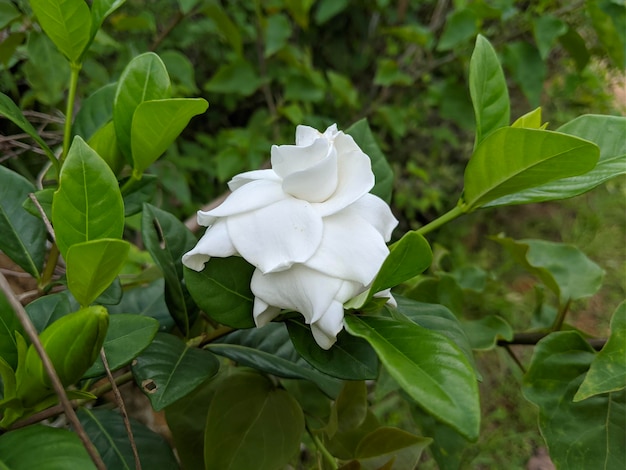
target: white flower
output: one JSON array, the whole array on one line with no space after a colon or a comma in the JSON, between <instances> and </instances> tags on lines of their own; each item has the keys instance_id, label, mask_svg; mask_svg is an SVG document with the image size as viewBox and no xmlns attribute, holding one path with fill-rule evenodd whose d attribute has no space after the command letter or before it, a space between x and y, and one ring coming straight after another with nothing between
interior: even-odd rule
<instances>
[{"instance_id":1,"label":"white flower","mask_svg":"<svg viewBox=\"0 0 626 470\"><path fill-rule=\"evenodd\" d=\"M251 289L255 296L253 314L257 327L265 325L278 315L282 308L300 312L311 327L315 340L324 349L331 348L343 326L343 303L367 289L390 251L386 245L397 222L386 203L369 192L375 184L369 158L350 137L332 125L323 134L310 127L298 126L296 132L296 145L271 146L271 169L252 171L235 176L228 184L232 192L222 204L213 210L198 213L198 224L209 227L196 246L183 256L183 264L199 272L211 257L241 256L256 268L251 281Z\"/></svg>"}]
</instances>

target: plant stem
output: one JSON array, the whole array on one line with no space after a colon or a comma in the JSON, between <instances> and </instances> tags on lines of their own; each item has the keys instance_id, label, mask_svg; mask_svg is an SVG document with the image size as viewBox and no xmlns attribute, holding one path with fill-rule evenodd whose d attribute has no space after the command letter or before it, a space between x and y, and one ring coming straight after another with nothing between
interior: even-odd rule
<instances>
[{"instance_id":1,"label":"plant stem","mask_svg":"<svg viewBox=\"0 0 626 470\"><path fill-rule=\"evenodd\" d=\"M424 235L436 229L462 215L465 213L461 207L457 205L457 206L441 216L424 226L416 230L417 234Z\"/></svg>"},{"instance_id":2,"label":"plant stem","mask_svg":"<svg viewBox=\"0 0 626 470\"><path fill-rule=\"evenodd\" d=\"M568 300L559 311L551 328L551 331L557 331L561 330L563 324L566 316L569 310L569 305L570 307L571 300Z\"/></svg>"},{"instance_id":3,"label":"plant stem","mask_svg":"<svg viewBox=\"0 0 626 470\"><path fill-rule=\"evenodd\" d=\"M338 469L338 465L336 460L332 454L328 450L317 436L312 432L308 426L306 426L306 430L309 435L313 441L317 449L330 466L330 468L334 470Z\"/></svg>"},{"instance_id":4,"label":"plant stem","mask_svg":"<svg viewBox=\"0 0 626 470\"><path fill-rule=\"evenodd\" d=\"M39 288L43 289L49 285L51 281L52 276L57 265L58 259L60 254L56 243L53 243L49 252L48 258L43 272L41 278Z\"/></svg>"},{"instance_id":5,"label":"plant stem","mask_svg":"<svg viewBox=\"0 0 626 470\"><path fill-rule=\"evenodd\" d=\"M503 346L515 344L522 345L535 345L542 339L550 334L550 332L542 331L535 332L528 332L516 333L511 341L503 340L498 340L497 345L499 346ZM606 338L586 338L587 342L596 350L600 350L606 344L607 340Z\"/></svg>"},{"instance_id":6,"label":"plant stem","mask_svg":"<svg viewBox=\"0 0 626 470\"><path fill-rule=\"evenodd\" d=\"M63 150L60 160L61 167L68 153L71 142L71 130L73 118L74 103L75 99L79 73L82 67L82 63L75 63L71 62L70 67L71 71L66 110L64 130Z\"/></svg>"}]
</instances>

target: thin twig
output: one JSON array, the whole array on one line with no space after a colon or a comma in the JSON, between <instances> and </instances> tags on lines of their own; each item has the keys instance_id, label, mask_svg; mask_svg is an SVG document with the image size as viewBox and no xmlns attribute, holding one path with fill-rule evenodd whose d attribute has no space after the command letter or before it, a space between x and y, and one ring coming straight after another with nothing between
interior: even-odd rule
<instances>
[{"instance_id":1,"label":"thin twig","mask_svg":"<svg viewBox=\"0 0 626 470\"><path fill-rule=\"evenodd\" d=\"M135 460L135 466L136 470L141 470L141 464L137 448L126 408L121 394L109 367L104 348L100 349L100 355L108 378L111 385L115 400L120 410L128 436Z\"/></svg>"},{"instance_id":2,"label":"thin twig","mask_svg":"<svg viewBox=\"0 0 626 470\"><path fill-rule=\"evenodd\" d=\"M520 369L524 375L526 373L526 369L512 349L510 344L509 344L502 345L506 351L509 355L514 361Z\"/></svg>"},{"instance_id":3,"label":"thin twig","mask_svg":"<svg viewBox=\"0 0 626 470\"><path fill-rule=\"evenodd\" d=\"M542 339L551 333L545 332L527 332L525 333L516 333L511 341L503 340L498 340L498 346L503 346L516 344L521 345L535 345ZM608 340L605 338L588 338L587 341L595 350L601 350Z\"/></svg>"},{"instance_id":4,"label":"thin twig","mask_svg":"<svg viewBox=\"0 0 626 470\"><path fill-rule=\"evenodd\" d=\"M52 363L43 346L33 325L24 308L16 298L8 282L2 273L0 273L0 287L18 318L31 342L41 359L45 370L49 377L52 385L62 405L66 415L94 463L99 470L106 470L106 467L95 447L89 438L81 424L76 414Z\"/></svg>"},{"instance_id":5,"label":"thin twig","mask_svg":"<svg viewBox=\"0 0 626 470\"><path fill-rule=\"evenodd\" d=\"M43 208L36 197L34 193L29 193L28 196L38 210L51 237L54 243L56 243L55 233L51 223L46 214Z\"/></svg>"}]
</instances>

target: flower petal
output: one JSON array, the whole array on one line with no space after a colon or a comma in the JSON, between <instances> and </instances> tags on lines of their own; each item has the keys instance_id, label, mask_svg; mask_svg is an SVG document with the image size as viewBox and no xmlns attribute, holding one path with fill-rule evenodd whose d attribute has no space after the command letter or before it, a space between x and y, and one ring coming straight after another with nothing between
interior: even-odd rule
<instances>
[{"instance_id":1,"label":"flower petal","mask_svg":"<svg viewBox=\"0 0 626 470\"><path fill-rule=\"evenodd\" d=\"M337 293L342 287L344 281L321 273L301 265L295 265L287 271L264 274L258 270L254 271L251 281L251 289L255 296L266 304L278 308L295 310L303 315L307 323L312 323L318 320L323 314L327 312Z\"/></svg>"},{"instance_id":2,"label":"flower petal","mask_svg":"<svg viewBox=\"0 0 626 470\"><path fill-rule=\"evenodd\" d=\"M311 144L307 146L284 145L278 146L274 145L271 149L271 160L272 168L279 177L284 178L290 174L295 172L304 170L316 164L327 157L331 149L331 142L325 138L318 138Z\"/></svg>"},{"instance_id":3,"label":"flower petal","mask_svg":"<svg viewBox=\"0 0 626 470\"><path fill-rule=\"evenodd\" d=\"M274 318L280 314L280 308L276 307L270 306L260 298L255 297L253 311L253 315L255 322L256 326L260 328L271 322Z\"/></svg>"},{"instance_id":4,"label":"flower petal","mask_svg":"<svg viewBox=\"0 0 626 470\"><path fill-rule=\"evenodd\" d=\"M343 209L357 200L369 192L374 185L375 181L374 173L372 172L370 158L360 150L338 155L338 183L336 191L330 198L323 202L313 204L319 214L323 217L333 214Z\"/></svg>"},{"instance_id":5,"label":"flower petal","mask_svg":"<svg viewBox=\"0 0 626 470\"><path fill-rule=\"evenodd\" d=\"M271 181L280 182L281 178L271 169L267 169L263 170L255 170L242 173L235 176L228 182L229 190L234 191L238 189L242 186L253 181L260 180L267 180Z\"/></svg>"},{"instance_id":6,"label":"flower petal","mask_svg":"<svg viewBox=\"0 0 626 470\"><path fill-rule=\"evenodd\" d=\"M313 256L306 262L306 266L332 276L347 280L359 282L363 286L370 284L388 255L389 251L381 234L366 220L353 210L346 209L331 216L324 218L324 231L321 244Z\"/></svg>"},{"instance_id":7,"label":"flower petal","mask_svg":"<svg viewBox=\"0 0 626 470\"><path fill-rule=\"evenodd\" d=\"M282 185L284 191L289 194L297 198L311 202L322 202L329 198L335 191L338 183L337 154L333 147L330 152L325 158L308 168L300 171L296 171L285 176Z\"/></svg>"},{"instance_id":8,"label":"flower petal","mask_svg":"<svg viewBox=\"0 0 626 470\"><path fill-rule=\"evenodd\" d=\"M306 261L315 253L322 239L323 222L308 202L289 197L273 204L253 211L228 217L227 221L228 231L236 250L250 263L265 273L283 270L289 268L292 264ZM249 186L255 183L251 183L241 188Z\"/></svg>"},{"instance_id":9,"label":"flower petal","mask_svg":"<svg viewBox=\"0 0 626 470\"><path fill-rule=\"evenodd\" d=\"M328 309L320 319L315 322L311 323L311 329L314 339L321 348L327 350L336 342L338 333L343 329L343 323L344 311L342 303L337 301L333 301Z\"/></svg>"},{"instance_id":10,"label":"flower petal","mask_svg":"<svg viewBox=\"0 0 626 470\"><path fill-rule=\"evenodd\" d=\"M315 140L321 138L322 134L314 128L309 126L303 125L298 125L296 128L295 142L296 146L308 146L312 144Z\"/></svg>"},{"instance_id":11,"label":"flower petal","mask_svg":"<svg viewBox=\"0 0 626 470\"><path fill-rule=\"evenodd\" d=\"M346 208L344 211L351 211L356 213L372 225L382 236L387 243L390 239L394 228L398 225L398 221L393 214L389 206L382 199L372 194L368 193Z\"/></svg>"},{"instance_id":12,"label":"flower petal","mask_svg":"<svg viewBox=\"0 0 626 470\"><path fill-rule=\"evenodd\" d=\"M232 242L228 233L225 219L219 219L214 224L209 227L193 249L186 253L182 257L182 263L189 268L199 272L203 270L206 262L212 257L228 257L238 254Z\"/></svg>"},{"instance_id":13,"label":"flower petal","mask_svg":"<svg viewBox=\"0 0 626 470\"><path fill-rule=\"evenodd\" d=\"M268 180L255 180L241 186L227 197L221 205L209 211L202 212L203 216L225 217L244 213L258 209L272 204L286 197L281 187L280 182Z\"/></svg>"}]
</instances>

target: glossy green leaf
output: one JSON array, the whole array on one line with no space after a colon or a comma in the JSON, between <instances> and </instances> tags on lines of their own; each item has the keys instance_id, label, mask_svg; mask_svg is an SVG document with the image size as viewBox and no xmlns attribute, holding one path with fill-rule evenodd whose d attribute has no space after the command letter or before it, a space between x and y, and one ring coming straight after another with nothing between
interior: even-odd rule
<instances>
[{"instance_id":1,"label":"glossy green leaf","mask_svg":"<svg viewBox=\"0 0 626 470\"><path fill-rule=\"evenodd\" d=\"M43 266L45 253L46 231L43 221L39 218L28 213L22 206L23 201L28 198L28 193L35 193L35 187L23 177L3 166L0 166L0 249L26 272L38 279Z\"/></svg>"},{"instance_id":2,"label":"glossy green leaf","mask_svg":"<svg viewBox=\"0 0 626 470\"><path fill-rule=\"evenodd\" d=\"M142 219L142 238L146 248L163 273L165 281L165 299L169 310L177 325L185 335L188 333L195 307L181 281L183 277L183 266L181 260L183 254L192 249L196 242L195 238L185 225L172 214L157 208L149 204L144 204Z\"/></svg>"},{"instance_id":3,"label":"glossy green leaf","mask_svg":"<svg viewBox=\"0 0 626 470\"><path fill-rule=\"evenodd\" d=\"M96 468L77 435L69 430L36 424L0 435L0 454L2 462L11 470L30 470L34 469L43 470L74 470L79 469L90 470Z\"/></svg>"},{"instance_id":4,"label":"glossy green leaf","mask_svg":"<svg viewBox=\"0 0 626 470\"><path fill-rule=\"evenodd\" d=\"M49 325L60 318L72 312L73 310L68 291L65 291L57 293L43 296L29 303L25 308L28 315L39 334Z\"/></svg>"},{"instance_id":5,"label":"glossy green leaf","mask_svg":"<svg viewBox=\"0 0 626 470\"><path fill-rule=\"evenodd\" d=\"M600 157L595 167L589 172L576 176L556 180L540 186L502 197L485 205L486 207L492 206L531 203L568 198L587 192L615 176L626 174L626 117L595 115L582 115L560 127L558 132L575 136L594 143L600 148Z\"/></svg>"},{"instance_id":6,"label":"glossy green leaf","mask_svg":"<svg viewBox=\"0 0 626 470\"><path fill-rule=\"evenodd\" d=\"M246 470L252 468L259 470L271 470L284 467L298 451L304 427L304 417L300 406L286 391L275 388L269 378L253 372L247 371L232 375L221 381L211 401L206 423L204 453L206 470L221 470L226 468L234 470Z\"/></svg>"},{"instance_id":7,"label":"glossy green leaf","mask_svg":"<svg viewBox=\"0 0 626 470\"><path fill-rule=\"evenodd\" d=\"M452 426L470 440L474 440L478 437L480 417L480 411L476 378L471 365L462 351L443 335L415 324L390 318L347 315L343 320L349 333L366 339L376 351L380 359L391 375L401 386L407 394L432 415Z\"/></svg>"},{"instance_id":8,"label":"glossy green leaf","mask_svg":"<svg viewBox=\"0 0 626 470\"><path fill-rule=\"evenodd\" d=\"M626 448L623 444L626 440L626 428L623 424L626 420L626 390L604 394L578 402L572 401L595 356L594 351L585 339L576 331L553 333L541 340L536 346L530 366L524 378L523 392L525 397L540 408L539 425L543 436L547 444L551 458L557 468L591 468L616 469L621 468L626 460Z\"/></svg>"},{"instance_id":9,"label":"glossy green leaf","mask_svg":"<svg viewBox=\"0 0 626 470\"><path fill-rule=\"evenodd\" d=\"M92 409L82 408L78 413L78 417L87 434L105 463L107 469L131 470L135 469L134 455L122 417L118 412L106 409ZM170 447L163 437L133 419L130 419L131 427L142 467L147 469L178 470L179 466Z\"/></svg>"},{"instance_id":10,"label":"glossy green leaf","mask_svg":"<svg viewBox=\"0 0 626 470\"><path fill-rule=\"evenodd\" d=\"M477 320L467 320L462 322L463 328L470 341L472 349L477 350L492 350L496 345L498 340L502 339L510 342L513 338L514 333L511 325L498 315L489 315Z\"/></svg>"},{"instance_id":11,"label":"glossy green leaf","mask_svg":"<svg viewBox=\"0 0 626 470\"><path fill-rule=\"evenodd\" d=\"M36 16L41 27L54 43L59 50L72 62L78 63L80 57L87 47L90 41L91 21L91 14L87 3L83 0L30 0L30 4Z\"/></svg>"},{"instance_id":12,"label":"glossy green leaf","mask_svg":"<svg viewBox=\"0 0 626 470\"><path fill-rule=\"evenodd\" d=\"M42 148L50 159L56 161L56 158L53 152L46 143L39 135L37 131L24 116L19 108L8 96L3 93L0 93L0 116L7 118L36 141L38 145Z\"/></svg>"},{"instance_id":13,"label":"glossy green leaf","mask_svg":"<svg viewBox=\"0 0 626 470\"><path fill-rule=\"evenodd\" d=\"M132 367L133 374L138 385L150 400L153 408L158 411L173 403L191 392L208 378L216 374L219 368L219 361L209 352L204 350L191 348L179 339L172 335L164 333L158 333L152 343L137 358Z\"/></svg>"},{"instance_id":14,"label":"glossy green leaf","mask_svg":"<svg viewBox=\"0 0 626 470\"><path fill-rule=\"evenodd\" d=\"M473 53L470 61L469 80L470 93L472 100L476 122L476 134L474 148L478 147L485 137L499 128L509 125L510 117L510 104L505 77L495 51L487 39L483 35L478 35Z\"/></svg>"},{"instance_id":15,"label":"glossy green leaf","mask_svg":"<svg viewBox=\"0 0 626 470\"><path fill-rule=\"evenodd\" d=\"M81 306L88 306L106 290L115 279L125 264L129 249L129 243L123 240L105 238L74 244L68 248L66 255L67 275L67 281L69 289Z\"/></svg>"},{"instance_id":16,"label":"glossy green leaf","mask_svg":"<svg viewBox=\"0 0 626 470\"><path fill-rule=\"evenodd\" d=\"M241 257L230 257L228 258L212 258L207 262L203 271L197 272L188 268L184 267L184 277L187 288L199 307L209 316L220 323L235 328L250 328L255 326L252 311L254 296L250 289L250 282L254 268Z\"/></svg>"},{"instance_id":17,"label":"glossy green leaf","mask_svg":"<svg viewBox=\"0 0 626 470\"><path fill-rule=\"evenodd\" d=\"M112 83L104 86L93 93L81 102L81 106L75 117L72 126L72 134L81 136L84 140L88 141L95 133L99 129L112 120L113 114L113 102L117 87L116 83Z\"/></svg>"},{"instance_id":18,"label":"glossy green leaf","mask_svg":"<svg viewBox=\"0 0 626 470\"><path fill-rule=\"evenodd\" d=\"M17 345L15 337L15 331L24 335L22 326L12 307L9 303L4 293L0 290L0 358L4 359L11 368L15 369L18 361L17 352Z\"/></svg>"},{"instance_id":19,"label":"glossy green leaf","mask_svg":"<svg viewBox=\"0 0 626 470\"><path fill-rule=\"evenodd\" d=\"M103 346L110 370L115 371L127 365L152 342L159 328L158 320L146 316L134 314L115 314L109 316L109 326ZM97 377L105 374L105 368L99 356L94 363L85 373L83 378Z\"/></svg>"},{"instance_id":20,"label":"glossy green leaf","mask_svg":"<svg viewBox=\"0 0 626 470\"><path fill-rule=\"evenodd\" d=\"M54 196L52 208L52 221L55 229L56 241L62 256L66 256L68 248L73 244L105 238L121 238L124 225L124 213L123 202L115 176L107 165L84 141L81 137L75 136L60 174L60 186Z\"/></svg>"},{"instance_id":21,"label":"glossy green leaf","mask_svg":"<svg viewBox=\"0 0 626 470\"><path fill-rule=\"evenodd\" d=\"M129 289L124 291L121 301L116 305L109 306L108 309L111 314L130 313L136 314L153 318L160 322L160 331L167 332L174 326L174 322L167 308L164 298L164 280L161 278L148 284L143 284L139 287Z\"/></svg>"},{"instance_id":22,"label":"glossy green leaf","mask_svg":"<svg viewBox=\"0 0 626 470\"><path fill-rule=\"evenodd\" d=\"M538 107L533 110L519 117L511 126L515 128L526 128L537 129L542 128L542 116L541 107Z\"/></svg>"},{"instance_id":23,"label":"glossy green leaf","mask_svg":"<svg viewBox=\"0 0 626 470\"><path fill-rule=\"evenodd\" d=\"M597 292L601 285L604 274L604 270L587 257L580 249L572 245L551 242L540 240L514 240L510 238L501 236L491 238L505 247L517 263L536 276L551 290L559 297L562 306L570 300L575 300L591 296Z\"/></svg>"},{"instance_id":24,"label":"glossy green leaf","mask_svg":"<svg viewBox=\"0 0 626 470\"><path fill-rule=\"evenodd\" d=\"M507 195L512 194L559 179L583 174L593 169L599 159L599 149L595 144L569 135L544 130L506 127L498 130L491 134L477 147L466 168L464 179L465 188L462 203L463 210L467 212Z\"/></svg>"},{"instance_id":25,"label":"glossy green leaf","mask_svg":"<svg viewBox=\"0 0 626 470\"><path fill-rule=\"evenodd\" d=\"M144 203L150 203L153 199L156 193L158 176L149 174L143 174L139 180L133 180L131 184L126 188L122 182L124 189L122 193L124 202L125 216L128 217L137 213L141 212Z\"/></svg>"},{"instance_id":26,"label":"glossy green leaf","mask_svg":"<svg viewBox=\"0 0 626 470\"><path fill-rule=\"evenodd\" d=\"M87 142L90 147L102 158L116 175L120 173L125 163L125 161L119 149L113 121L110 121L95 132Z\"/></svg>"},{"instance_id":27,"label":"glossy green leaf","mask_svg":"<svg viewBox=\"0 0 626 470\"><path fill-rule=\"evenodd\" d=\"M372 132L366 119L361 119L348 128L345 132L353 137L358 146L370 157L372 167L375 177L375 185L370 192L379 197L388 203L390 203L393 186L393 172L385 156L382 152Z\"/></svg>"},{"instance_id":28,"label":"glossy green leaf","mask_svg":"<svg viewBox=\"0 0 626 470\"><path fill-rule=\"evenodd\" d=\"M378 358L375 352L367 342L360 338L353 337L342 331L337 337L337 341L330 350L325 350L319 347L313 337L309 326L300 321L290 320L286 322L290 338L297 352L310 364L316 369L331 376L347 380L360 380L375 379L378 374Z\"/></svg>"},{"instance_id":29,"label":"glossy green leaf","mask_svg":"<svg viewBox=\"0 0 626 470\"><path fill-rule=\"evenodd\" d=\"M125 3L125 0L93 0L91 7L91 28L90 37L93 39L107 17L113 12Z\"/></svg>"},{"instance_id":30,"label":"glossy green leaf","mask_svg":"<svg viewBox=\"0 0 626 470\"><path fill-rule=\"evenodd\" d=\"M226 357L241 364L279 377L310 380L329 396L335 397L339 390L339 381L312 368L295 350L284 325L280 323L271 323L261 328L236 331L206 346L207 349L215 353Z\"/></svg>"},{"instance_id":31,"label":"glossy green leaf","mask_svg":"<svg viewBox=\"0 0 626 470\"><path fill-rule=\"evenodd\" d=\"M584 380L574 397L574 403L601 394L620 391L626 388L626 354L626 301L618 306L611 319L611 332L608 341L594 359Z\"/></svg>"},{"instance_id":32,"label":"glossy green leaf","mask_svg":"<svg viewBox=\"0 0 626 470\"><path fill-rule=\"evenodd\" d=\"M174 99L144 101L138 104L132 119L130 140L133 165L133 174L137 179L169 147L187 125L193 116L204 113L208 107L208 103L202 98Z\"/></svg>"},{"instance_id":33,"label":"glossy green leaf","mask_svg":"<svg viewBox=\"0 0 626 470\"><path fill-rule=\"evenodd\" d=\"M133 118L136 109L143 101L167 99L170 88L170 81L165 66L160 58L151 51L138 56L131 60L122 73L119 80L113 104L113 117L118 143L122 152L130 163L132 162L131 143L131 130Z\"/></svg>"},{"instance_id":34,"label":"glossy green leaf","mask_svg":"<svg viewBox=\"0 0 626 470\"><path fill-rule=\"evenodd\" d=\"M36 191L33 193L39 204L43 210L48 220L51 220L52 215L52 203L55 190L54 188L47 188L45 189ZM41 218L41 214L39 209L33 202L29 196L28 198L23 201L22 205L24 209L32 215Z\"/></svg>"}]
</instances>

